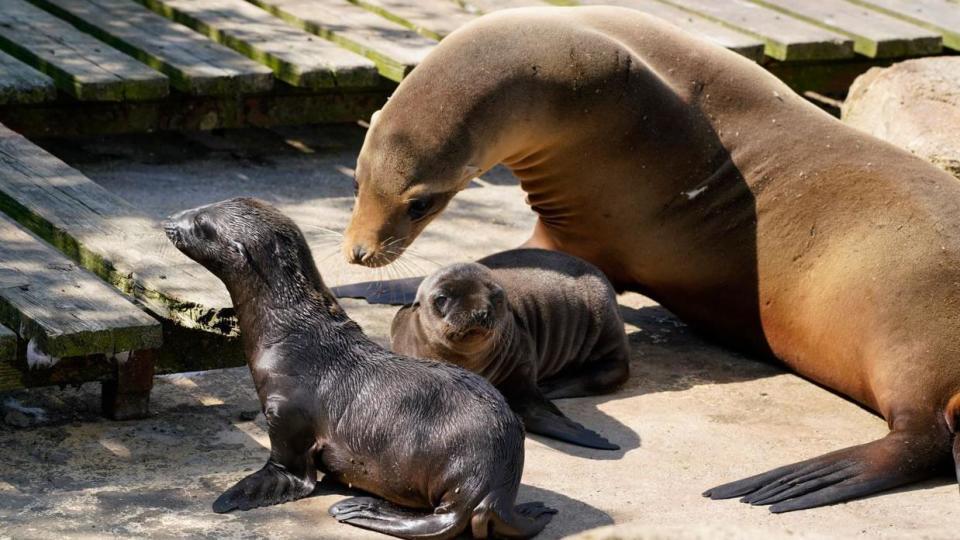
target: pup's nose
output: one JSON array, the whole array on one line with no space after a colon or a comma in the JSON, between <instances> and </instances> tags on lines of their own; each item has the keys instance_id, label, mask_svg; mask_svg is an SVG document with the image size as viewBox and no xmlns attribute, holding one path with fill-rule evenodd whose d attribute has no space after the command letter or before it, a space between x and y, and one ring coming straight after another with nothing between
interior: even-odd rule
<instances>
[{"instance_id":1,"label":"pup's nose","mask_svg":"<svg viewBox=\"0 0 960 540\"><path fill-rule=\"evenodd\" d=\"M355 245L351 253L352 257L350 263L359 263L363 261L367 257L368 253L367 249L360 245Z\"/></svg>"},{"instance_id":2,"label":"pup's nose","mask_svg":"<svg viewBox=\"0 0 960 540\"><path fill-rule=\"evenodd\" d=\"M186 210L171 215L168 219L163 222L163 228L167 236L172 240L176 239L180 234L182 229L183 229L190 211Z\"/></svg>"},{"instance_id":3,"label":"pup's nose","mask_svg":"<svg viewBox=\"0 0 960 540\"><path fill-rule=\"evenodd\" d=\"M489 326L492 321L492 317L489 310L474 310L471 315L471 318L473 323L484 327Z\"/></svg>"}]
</instances>

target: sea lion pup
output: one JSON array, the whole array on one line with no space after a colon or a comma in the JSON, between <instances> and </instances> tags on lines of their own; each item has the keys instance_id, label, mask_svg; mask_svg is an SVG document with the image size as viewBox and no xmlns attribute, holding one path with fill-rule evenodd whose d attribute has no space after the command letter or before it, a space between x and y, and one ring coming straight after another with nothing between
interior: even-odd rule
<instances>
[{"instance_id":1,"label":"sea lion pup","mask_svg":"<svg viewBox=\"0 0 960 540\"><path fill-rule=\"evenodd\" d=\"M496 386L523 420L527 431L588 447L612 450L620 449L601 436L564 416L548 399L588 396L614 391L627 379L629 371L629 346L613 288L599 270L582 260L562 253L535 249L520 249L493 254L474 263L455 264L440 269L421 282L414 303L398 310L391 327L392 349L399 354L451 362L483 376Z\"/></svg>"},{"instance_id":2,"label":"sea lion pup","mask_svg":"<svg viewBox=\"0 0 960 540\"><path fill-rule=\"evenodd\" d=\"M445 363L401 357L373 343L340 307L323 282L300 230L291 220L264 202L240 198L181 212L164 224L167 234L179 250L214 273L227 285L237 313L243 346L269 428L272 454L264 467L240 481L215 501L214 511L245 510L299 499L313 492L318 470L342 482L383 498L355 497L336 503L329 511L338 521L402 538L449 539L470 527L474 537L529 538L542 530L555 512L538 502L514 506L524 462L524 427L500 394L484 378Z\"/></svg>"},{"instance_id":3,"label":"sea lion pup","mask_svg":"<svg viewBox=\"0 0 960 540\"><path fill-rule=\"evenodd\" d=\"M538 218L529 246L565 251L597 265L617 288L644 292L700 331L732 345L777 357L793 370L883 415L892 430L883 438L707 491L710 498L742 497L754 504L771 504L774 512L802 509L855 498L927 478L960 456L960 289L960 181L896 147L850 128L801 98L760 66L650 16L612 6L507 10L482 17L447 36L401 84L370 127L356 165L358 195L343 250L352 262L376 267L393 261L471 178L501 162L513 169Z\"/></svg>"}]
</instances>

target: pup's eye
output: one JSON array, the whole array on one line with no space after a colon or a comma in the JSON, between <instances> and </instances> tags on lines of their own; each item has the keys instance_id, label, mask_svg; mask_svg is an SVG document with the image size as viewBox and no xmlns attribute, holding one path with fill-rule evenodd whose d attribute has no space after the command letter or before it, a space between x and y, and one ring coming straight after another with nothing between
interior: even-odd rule
<instances>
[{"instance_id":1,"label":"pup's eye","mask_svg":"<svg viewBox=\"0 0 960 540\"><path fill-rule=\"evenodd\" d=\"M447 296L442 295L438 295L433 299L434 306L438 312L443 312L444 307L445 307L448 300Z\"/></svg>"},{"instance_id":2,"label":"pup's eye","mask_svg":"<svg viewBox=\"0 0 960 540\"><path fill-rule=\"evenodd\" d=\"M416 221L426 217L430 211L433 205L433 200L430 198L417 198L419 199L414 199L409 202L408 211L408 215L412 221Z\"/></svg>"}]
</instances>

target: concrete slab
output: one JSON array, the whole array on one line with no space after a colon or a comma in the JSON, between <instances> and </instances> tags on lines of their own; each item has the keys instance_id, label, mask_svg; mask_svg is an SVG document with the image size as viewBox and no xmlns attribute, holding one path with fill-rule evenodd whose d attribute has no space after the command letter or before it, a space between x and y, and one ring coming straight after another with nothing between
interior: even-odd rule
<instances>
[{"instance_id":1,"label":"concrete slab","mask_svg":"<svg viewBox=\"0 0 960 540\"><path fill-rule=\"evenodd\" d=\"M626 386L614 395L557 402L564 411L623 446L622 452L590 451L539 438L529 438L520 501L541 500L561 511L539 538L554 539L583 532L589 539L638 538L953 538L960 518L955 480L948 477L848 504L783 515L731 501L707 501L699 493L714 485L882 436L887 430L883 420L845 400L776 367L709 344L648 298L629 293L620 299L633 351L632 375ZM157 378L151 419L116 423L99 419L96 387L33 390L0 396L0 414L12 420L0 427L0 538L86 537L377 538L375 534L337 524L325 511L346 493L341 489L276 507L226 515L212 514L210 504L221 491L266 461L268 443L248 372L238 369ZM276 203L300 222L311 241L322 273L332 283L411 275L452 261L474 258L521 243L533 221L510 175L496 174L464 192L414 246L420 258L406 257L407 266L381 272L346 266L338 259L336 235L323 229L343 230L353 196L350 173L362 134L354 130L327 128L114 138L79 141L40 141L41 145L158 218L181 208L237 195L255 195ZM373 338L385 344L393 308L346 301L345 306Z\"/></svg>"}]
</instances>

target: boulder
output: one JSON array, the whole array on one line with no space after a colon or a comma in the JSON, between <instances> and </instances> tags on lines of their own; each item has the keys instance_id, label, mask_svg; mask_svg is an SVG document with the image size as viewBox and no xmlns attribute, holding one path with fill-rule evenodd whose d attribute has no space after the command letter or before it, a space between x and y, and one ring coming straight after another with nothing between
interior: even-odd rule
<instances>
[{"instance_id":1,"label":"boulder","mask_svg":"<svg viewBox=\"0 0 960 540\"><path fill-rule=\"evenodd\" d=\"M842 120L848 124L908 150L918 156L933 163L960 178L960 57L937 57L905 61L886 68L872 68L854 81L842 109Z\"/></svg>"}]
</instances>

